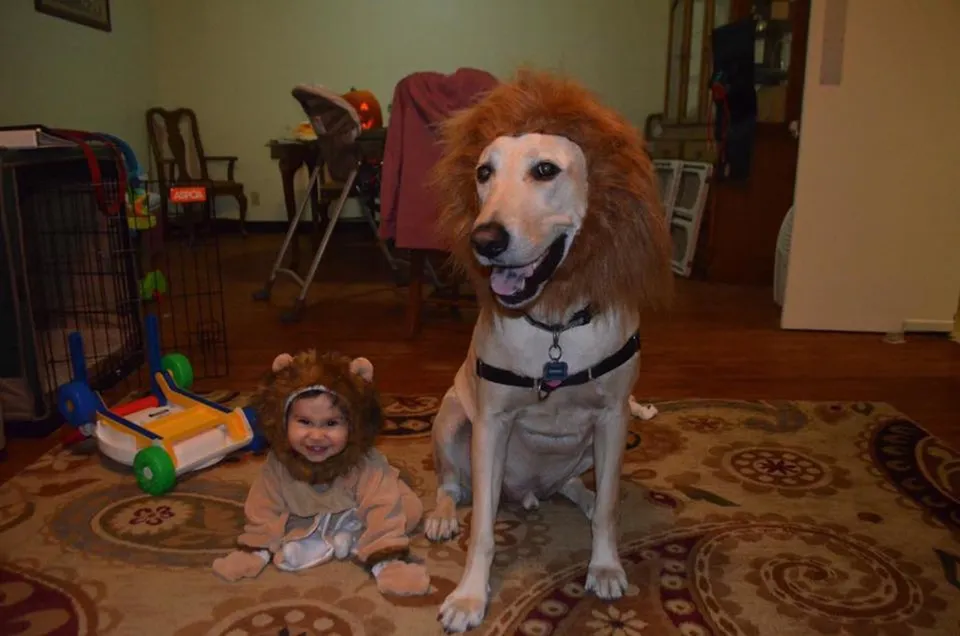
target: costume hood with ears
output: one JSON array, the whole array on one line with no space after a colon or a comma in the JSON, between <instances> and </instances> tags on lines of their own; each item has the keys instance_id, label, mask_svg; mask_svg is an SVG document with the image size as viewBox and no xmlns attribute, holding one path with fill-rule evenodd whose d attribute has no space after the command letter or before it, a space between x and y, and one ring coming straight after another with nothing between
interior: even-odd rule
<instances>
[{"instance_id":1,"label":"costume hood with ears","mask_svg":"<svg viewBox=\"0 0 960 636\"><path fill-rule=\"evenodd\" d=\"M359 463L372 447L383 425L383 416L379 396L373 381L373 365L365 358L352 358L336 353L317 354L313 349L293 355L285 353L277 356L273 362L271 371L264 377L251 401L258 413L258 420L274 454L296 480L317 484L327 483L346 474ZM293 451L288 441L286 423L288 409L295 396L319 393L326 393L341 410L348 424L348 438L345 450L317 465Z\"/></svg>"}]
</instances>

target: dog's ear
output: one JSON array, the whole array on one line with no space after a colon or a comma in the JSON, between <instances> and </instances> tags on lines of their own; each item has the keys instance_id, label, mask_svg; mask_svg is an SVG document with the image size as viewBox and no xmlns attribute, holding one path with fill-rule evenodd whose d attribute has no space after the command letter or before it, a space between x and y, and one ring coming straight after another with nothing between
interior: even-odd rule
<instances>
[{"instance_id":1,"label":"dog's ear","mask_svg":"<svg viewBox=\"0 0 960 636\"><path fill-rule=\"evenodd\" d=\"M363 357L358 357L351 361L349 368L351 373L359 376L364 380L370 384L373 380L373 373L374 371L372 363L367 359Z\"/></svg>"},{"instance_id":2,"label":"dog's ear","mask_svg":"<svg viewBox=\"0 0 960 636\"><path fill-rule=\"evenodd\" d=\"M272 370L275 374L280 371L284 368L288 366L293 360L292 354L287 353L282 353L275 358L272 364Z\"/></svg>"}]
</instances>

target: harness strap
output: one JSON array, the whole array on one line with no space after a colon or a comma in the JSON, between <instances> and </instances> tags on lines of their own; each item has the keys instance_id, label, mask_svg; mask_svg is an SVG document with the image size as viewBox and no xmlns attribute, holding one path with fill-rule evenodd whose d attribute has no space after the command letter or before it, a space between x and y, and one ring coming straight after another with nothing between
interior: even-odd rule
<instances>
[{"instance_id":1,"label":"harness strap","mask_svg":"<svg viewBox=\"0 0 960 636\"><path fill-rule=\"evenodd\" d=\"M476 371L479 377L491 382L504 385L537 390L542 401L555 390L567 386L581 385L612 371L630 360L641 348L639 331L636 331L621 348L595 365L568 376L562 381L555 383L549 383L540 378L535 378L517 374L509 370L490 365L477 358Z\"/></svg>"}]
</instances>

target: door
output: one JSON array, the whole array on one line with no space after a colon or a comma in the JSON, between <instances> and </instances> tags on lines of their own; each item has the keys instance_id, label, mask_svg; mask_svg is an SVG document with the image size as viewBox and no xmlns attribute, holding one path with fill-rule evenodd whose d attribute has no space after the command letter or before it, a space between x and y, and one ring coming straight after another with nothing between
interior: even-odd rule
<instances>
[{"instance_id":1,"label":"door","mask_svg":"<svg viewBox=\"0 0 960 636\"><path fill-rule=\"evenodd\" d=\"M757 186L755 205L764 212L761 231L775 244L784 217L794 201L799 149L799 142L806 61L810 0L753 0L752 7L756 21L757 36L755 54L758 86L758 146L767 148L767 156L763 157L764 166L756 165L755 170L763 172L754 182ZM765 275L759 282L766 284L772 277L775 256L771 251L761 268Z\"/></svg>"},{"instance_id":2,"label":"door","mask_svg":"<svg viewBox=\"0 0 960 636\"><path fill-rule=\"evenodd\" d=\"M730 181L716 180L711 193L712 203L703 255L695 270L696 276L719 282L765 285L773 282L776 240L785 214L793 203L799 146L810 0L734 0L731 9L730 22L752 19L754 23L754 76L758 110L749 175L745 180Z\"/></svg>"}]
</instances>

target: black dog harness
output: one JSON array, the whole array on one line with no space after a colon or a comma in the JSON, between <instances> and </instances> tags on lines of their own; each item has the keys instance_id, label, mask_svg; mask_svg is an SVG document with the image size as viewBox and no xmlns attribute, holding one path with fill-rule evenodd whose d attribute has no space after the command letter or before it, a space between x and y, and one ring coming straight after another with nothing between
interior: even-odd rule
<instances>
[{"instance_id":1,"label":"black dog harness","mask_svg":"<svg viewBox=\"0 0 960 636\"><path fill-rule=\"evenodd\" d=\"M582 385L616 369L632 358L641 348L639 331L635 332L619 350L592 366L569 375L566 362L562 362L562 349L559 344L560 335L566 330L589 324L592 318L592 313L589 306L577 312L566 324L547 324L536 320L525 314L524 318L531 324L553 334L553 342L548 351L549 361L544 364L543 373L539 378L520 375L509 370L490 365L477 357L476 370L478 376L488 381L504 385L536 390L541 401L545 400L554 390L567 386Z\"/></svg>"}]
</instances>

